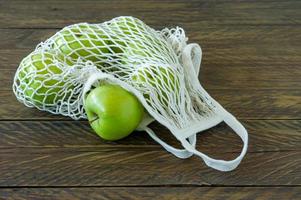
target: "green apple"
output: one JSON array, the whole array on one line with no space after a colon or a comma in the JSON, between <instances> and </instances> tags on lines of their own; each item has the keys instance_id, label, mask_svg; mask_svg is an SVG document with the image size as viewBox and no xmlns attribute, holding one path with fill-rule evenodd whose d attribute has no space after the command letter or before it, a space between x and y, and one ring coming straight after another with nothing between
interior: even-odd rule
<instances>
[{"instance_id":1,"label":"green apple","mask_svg":"<svg viewBox=\"0 0 301 200\"><path fill-rule=\"evenodd\" d=\"M161 57L157 55L163 52L167 55L170 50L166 45L167 45L161 37L150 27L140 20L132 17L118 17L109 22L109 26L112 32L119 36L124 38L121 41L117 39L114 41L116 44L121 46L123 50L123 54L122 63L127 63L127 60L133 58L138 59L136 58L141 58L141 60L145 59L145 58L158 60ZM130 64L136 64L135 62Z\"/></svg>"},{"instance_id":2,"label":"green apple","mask_svg":"<svg viewBox=\"0 0 301 200\"><path fill-rule=\"evenodd\" d=\"M84 107L90 124L96 133L102 138L108 140L116 140L121 139L127 136L137 128L141 121L143 117L144 110L142 105L136 97L128 91L117 85L103 85L92 89L90 93L86 96Z\"/></svg>"},{"instance_id":3,"label":"green apple","mask_svg":"<svg viewBox=\"0 0 301 200\"><path fill-rule=\"evenodd\" d=\"M73 63L65 58L61 56L57 56L52 53L48 52L33 52L23 59L20 65L21 69L19 73L20 87L23 91L25 96L36 104L54 104L62 97L58 95L64 85L63 81L52 78L55 77L53 76L63 73L60 67L56 65L57 61L59 62L63 62L70 65Z\"/></svg>"},{"instance_id":4,"label":"green apple","mask_svg":"<svg viewBox=\"0 0 301 200\"><path fill-rule=\"evenodd\" d=\"M138 42L143 50L143 44L145 43L141 43L141 40L150 39L146 30L145 29L145 28L149 27L140 20L132 17L119 17L112 20L108 23L111 32L120 37L124 39L120 40L114 36L112 37L113 41L114 44L118 44L116 45L122 47L122 49L127 48L133 48L131 47L138 48L133 44L138 44ZM123 51L118 48L114 51L118 53ZM141 34L145 35L143 36L145 37L141 37Z\"/></svg>"},{"instance_id":5,"label":"green apple","mask_svg":"<svg viewBox=\"0 0 301 200\"><path fill-rule=\"evenodd\" d=\"M133 80L135 84L140 85L147 87L151 87L158 91L160 91L160 93L158 93L158 98L161 103L165 106L169 106L169 102L168 93L177 93L180 91L179 80L175 72L172 68L168 67L157 67L151 66L149 67L140 67L135 74L132 75L132 80ZM149 94L145 94L144 96L145 98L149 98ZM162 95L159 94L161 93Z\"/></svg>"},{"instance_id":6,"label":"green apple","mask_svg":"<svg viewBox=\"0 0 301 200\"><path fill-rule=\"evenodd\" d=\"M59 33L55 35L54 39L54 43L60 52L61 53L73 59L77 60L79 57L85 61L89 60L89 61L102 63L106 57L104 54L111 52L108 46L110 42L108 37L103 30L94 25L84 23L74 26L67 27L62 29Z\"/></svg>"},{"instance_id":7,"label":"green apple","mask_svg":"<svg viewBox=\"0 0 301 200\"><path fill-rule=\"evenodd\" d=\"M168 47L166 42L158 35L156 33L153 29L140 20L132 17L120 17L112 20L109 24L112 30L115 34L122 35L126 35L127 43L120 43L121 46L124 45L123 57L121 63L129 65L137 66L142 63L143 63L145 59L156 61L160 61L160 57L158 54L163 56L169 55L171 50ZM136 84L140 85L157 90L158 98L163 105L168 106L169 101L168 94L176 94L180 92L179 79L176 74L175 70L170 67L157 66L147 66L145 67L141 67L132 75L132 79ZM149 98L150 94L144 94L144 98Z\"/></svg>"},{"instance_id":8,"label":"green apple","mask_svg":"<svg viewBox=\"0 0 301 200\"><path fill-rule=\"evenodd\" d=\"M136 33L142 32L144 27L147 25L140 20L132 17L117 17L110 21L109 26L115 31L121 32L124 34L128 35L132 35Z\"/></svg>"}]
</instances>

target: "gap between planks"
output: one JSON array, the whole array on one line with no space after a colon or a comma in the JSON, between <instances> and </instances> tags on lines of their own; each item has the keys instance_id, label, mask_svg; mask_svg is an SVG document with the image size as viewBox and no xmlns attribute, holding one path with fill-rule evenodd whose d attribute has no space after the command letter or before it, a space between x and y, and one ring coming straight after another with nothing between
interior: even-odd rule
<instances>
[{"instance_id":1,"label":"gap between planks","mask_svg":"<svg viewBox=\"0 0 301 200\"><path fill-rule=\"evenodd\" d=\"M162 187L166 188L170 187L175 188L179 188L183 187L188 188L192 187L193 189L194 187L201 188L211 188L215 187L222 188L232 188L230 187L241 188L243 187L248 188L274 188L278 187L295 188L300 188L301 190L301 185L280 185L282 184L276 185L222 185L214 184L210 185L210 184L206 185L206 184L202 185L194 184L164 184L160 185L112 185L96 186L98 185L93 186L89 185L89 186L84 185L80 186L79 185L61 186L24 186L20 185L16 186L0 186L0 189L27 188L36 188L40 189L45 188L66 188L70 189L75 188L162 188Z\"/></svg>"}]
</instances>

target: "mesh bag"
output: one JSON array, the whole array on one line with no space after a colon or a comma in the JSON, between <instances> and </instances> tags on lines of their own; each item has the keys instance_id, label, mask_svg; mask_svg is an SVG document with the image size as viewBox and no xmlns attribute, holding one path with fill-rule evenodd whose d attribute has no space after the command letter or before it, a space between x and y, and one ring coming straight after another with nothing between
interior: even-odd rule
<instances>
[{"instance_id":1,"label":"mesh bag","mask_svg":"<svg viewBox=\"0 0 301 200\"><path fill-rule=\"evenodd\" d=\"M87 118L83 108L86 94L93 88L105 83L117 84L136 95L147 111L143 120L137 129L147 131L150 136L159 143L168 151L181 158L187 158L194 154L202 158L208 166L223 171L233 170L240 162L247 150L248 136L247 132L242 125L207 93L199 83L198 76L202 53L200 46L196 44L187 44L187 39L184 30L179 27L157 31L151 28L138 19L131 17L119 17L100 24L81 23L65 27L47 40L39 44L33 52L23 59L16 73L13 86L16 97L27 106L70 117L74 119ZM214 159L196 150L196 134L214 126L223 121L228 124L240 137L244 144L241 154L235 160L227 161ZM168 128L171 132L181 143L184 149L177 149L162 141L148 126L154 119Z\"/></svg>"}]
</instances>

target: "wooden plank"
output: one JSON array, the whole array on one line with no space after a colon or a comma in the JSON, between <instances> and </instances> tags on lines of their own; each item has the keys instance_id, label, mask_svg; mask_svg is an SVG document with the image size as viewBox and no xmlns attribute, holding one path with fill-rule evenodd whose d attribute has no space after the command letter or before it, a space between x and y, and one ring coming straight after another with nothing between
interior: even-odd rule
<instances>
[{"instance_id":1,"label":"wooden plank","mask_svg":"<svg viewBox=\"0 0 301 200\"><path fill-rule=\"evenodd\" d=\"M221 46L234 47L242 47L244 46L257 47L257 45L274 47L278 46L279 47L272 52L265 52L268 53L273 53L278 49L284 52L287 49L282 46L293 48L291 47L300 48L297 44L301 41L300 30L298 26L291 25L283 26L271 26L265 25L255 26L251 25L247 26L224 26L216 24L209 24L206 26L200 26L184 27L186 35L189 39L188 41L200 43L204 47L215 47L217 48ZM2 49L9 49L13 50L22 49L32 49L39 43L50 37L60 30L55 28L45 29L34 29L22 28L20 29L1 29L0 36L0 42Z\"/></svg>"},{"instance_id":2,"label":"wooden plank","mask_svg":"<svg viewBox=\"0 0 301 200\"><path fill-rule=\"evenodd\" d=\"M59 115L54 115L44 111L40 111L34 108L29 108L19 102L18 101L12 91L0 91L0 105L1 103L0 110L0 120L7 119L23 119L21 120L37 119L42 120L40 119L45 119L49 120L54 119L68 119L70 120L71 118L64 117Z\"/></svg>"},{"instance_id":3,"label":"wooden plank","mask_svg":"<svg viewBox=\"0 0 301 200\"><path fill-rule=\"evenodd\" d=\"M278 0L270 1L242 1L238 3L234 1L223 1L219 3L202 0L186 1L145 1L143 2L134 0L128 1L102 1L90 0L85 2L72 0L73 1L50 1L39 3L32 1L1 1L0 14L1 20L0 27L5 28L17 28L22 27L39 28L60 27L73 23L86 21L93 22L100 22L121 15L133 15L144 20L150 24L159 27L168 26L176 24L183 26L205 26L209 24L238 25L286 25L290 24L295 25L300 25L300 7L301 5L299 1L282 1Z\"/></svg>"},{"instance_id":4,"label":"wooden plank","mask_svg":"<svg viewBox=\"0 0 301 200\"><path fill-rule=\"evenodd\" d=\"M264 26L256 27L252 26L232 27L223 28L217 25L212 27L202 27L189 29L187 34L191 37L191 41L201 43L203 50L203 59L200 79L207 88L214 89L272 89L284 89L288 88L293 89L299 89L301 85L300 79L301 73L300 69L301 57L297 52L301 51L300 46L294 45L301 42L300 29L292 26L286 27L274 27ZM2 29L0 33L0 43L2 48L0 52L0 87L4 90L11 90L11 86L15 71L23 57L30 53L38 43L53 34L57 30L47 29L18 29L14 30L8 29Z\"/></svg>"},{"instance_id":5,"label":"wooden plank","mask_svg":"<svg viewBox=\"0 0 301 200\"><path fill-rule=\"evenodd\" d=\"M208 89L209 94L224 106L229 111L237 117L241 119L301 119L301 90L246 90L222 90ZM40 120L55 119L70 119L59 115L56 116L33 108L28 108L17 101L12 91L0 91L0 101L1 105L0 110L0 120L19 120L17 119L25 120L36 119Z\"/></svg>"},{"instance_id":6,"label":"wooden plank","mask_svg":"<svg viewBox=\"0 0 301 200\"><path fill-rule=\"evenodd\" d=\"M301 66L296 65L296 67L289 68L286 66L266 66L260 67L256 66L252 67L241 67L233 65L229 66L225 66L224 64L207 64L205 63L200 72L200 78L201 84L205 87L209 89L248 89L246 90L255 89L294 89L299 90L301 87L301 83L300 79L301 75ZM13 80L16 69L11 69L9 70L0 70L0 86L1 90L12 90ZM16 68L17 64L12 67Z\"/></svg>"},{"instance_id":7,"label":"wooden plank","mask_svg":"<svg viewBox=\"0 0 301 200\"><path fill-rule=\"evenodd\" d=\"M211 47L209 48L207 44L206 46L203 46L203 57L202 70L214 70L218 72L224 68L230 71L234 68L237 68L241 70L245 70L245 68L253 68L261 71L266 69L266 73L268 72L272 73L271 67L274 67L274 69L277 73L279 67L282 68L286 67L286 71L294 70L294 68L300 68L300 64L299 61L301 60L300 56L295 53L300 51L300 47L293 47L280 50L273 50L268 46L261 48L256 48L244 46L227 46ZM32 49L0 50L1 61L0 66L0 70L16 70L20 63L23 58L33 51L34 48L30 48ZM281 54L281 57L278 55Z\"/></svg>"},{"instance_id":8,"label":"wooden plank","mask_svg":"<svg viewBox=\"0 0 301 200\"><path fill-rule=\"evenodd\" d=\"M1 62L0 67L0 71L1 75L3 72L1 71L5 70L9 70L16 71L17 68L24 57L34 50L34 48L30 48L32 49L14 49L16 50L8 49L1 49L0 52L0 62Z\"/></svg>"},{"instance_id":9,"label":"wooden plank","mask_svg":"<svg viewBox=\"0 0 301 200\"><path fill-rule=\"evenodd\" d=\"M92 130L87 121L0 121L0 149L13 148L65 148L71 151L85 152L90 151L102 151L102 149L115 148L143 148L163 151L162 147L150 138L146 132L134 132L128 137L122 140L111 142L100 139ZM249 132L249 138L250 142L248 152L294 151L301 151L301 120L243 120L243 123ZM231 129L224 124L218 126L198 134L197 147L204 152L211 155L219 155L221 148L224 153L236 152L240 152L242 147L241 140L235 135ZM182 147L179 143L169 131L161 125L157 123L153 123L150 127L165 141L170 144L177 147Z\"/></svg>"},{"instance_id":10,"label":"wooden plank","mask_svg":"<svg viewBox=\"0 0 301 200\"><path fill-rule=\"evenodd\" d=\"M152 199L169 200L171 199L176 200L191 199L206 200L210 199L214 200L217 199L230 200L234 199L249 200L281 200L286 199L295 200L299 200L301 196L300 187L107 187L103 188L101 187L90 187L88 188L12 188L0 189L0 197L7 200L14 199L43 199L56 200L60 199L69 200L91 200L95 199L110 200L112 199L117 200L154 200Z\"/></svg>"},{"instance_id":11,"label":"wooden plank","mask_svg":"<svg viewBox=\"0 0 301 200\"><path fill-rule=\"evenodd\" d=\"M2 48L8 50L8 49L13 50L31 49L33 50L40 42L44 41L48 38L55 34L59 29L1 29L0 36L1 36L0 41Z\"/></svg>"},{"instance_id":12,"label":"wooden plank","mask_svg":"<svg viewBox=\"0 0 301 200\"><path fill-rule=\"evenodd\" d=\"M131 186L138 186L180 185L231 185L236 186L241 185L250 186L263 185L261 186L294 185L301 186L301 151L268 152L260 153L248 153L245 158L237 169L227 173L218 171L207 167L198 157L194 156L185 160L177 158L166 151L142 148L138 147L125 149L116 147L94 151L80 152L75 150L63 148L10 148L2 149L0 153L1 160L0 165L1 176L0 181L0 187L49 186ZM236 157L239 153L220 153L214 158L230 160Z\"/></svg>"}]
</instances>

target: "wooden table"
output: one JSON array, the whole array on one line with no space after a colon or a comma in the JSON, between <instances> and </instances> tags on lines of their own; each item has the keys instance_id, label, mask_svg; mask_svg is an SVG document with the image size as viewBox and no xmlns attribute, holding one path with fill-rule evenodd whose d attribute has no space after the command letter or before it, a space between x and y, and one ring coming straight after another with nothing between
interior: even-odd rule
<instances>
[{"instance_id":1,"label":"wooden table","mask_svg":"<svg viewBox=\"0 0 301 200\"><path fill-rule=\"evenodd\" d=\"M194 1L75 1L22 1L0 0L0 180L0 199L238 199L301 199L301 1L268 0L264 1L220 1L220 3L202 0ZM231 172L224 173L209 168L197 157L181 160L166 152L144 132L136 132L124 140L113 142L103 141L94 134L86 121L74 121L66 117L56 116L27 107L18 102L12 92L13 76L22 58L31 52L39 42L44 40L66 25L84 21L98 23L122 15L134 15L157 29L168 27L180 26L185 29L190 41L199 43L204 51L200 78L201 82L211 95L240 120L249 131L250 142L248 153L238 168ZM198 135L198 148L216 158L231 159L237 156L241 149L241 142L224 123ZM169 143L179 146L177 142L163 126L155 123L151 126Z\"/></svg>"}]
</instances>

